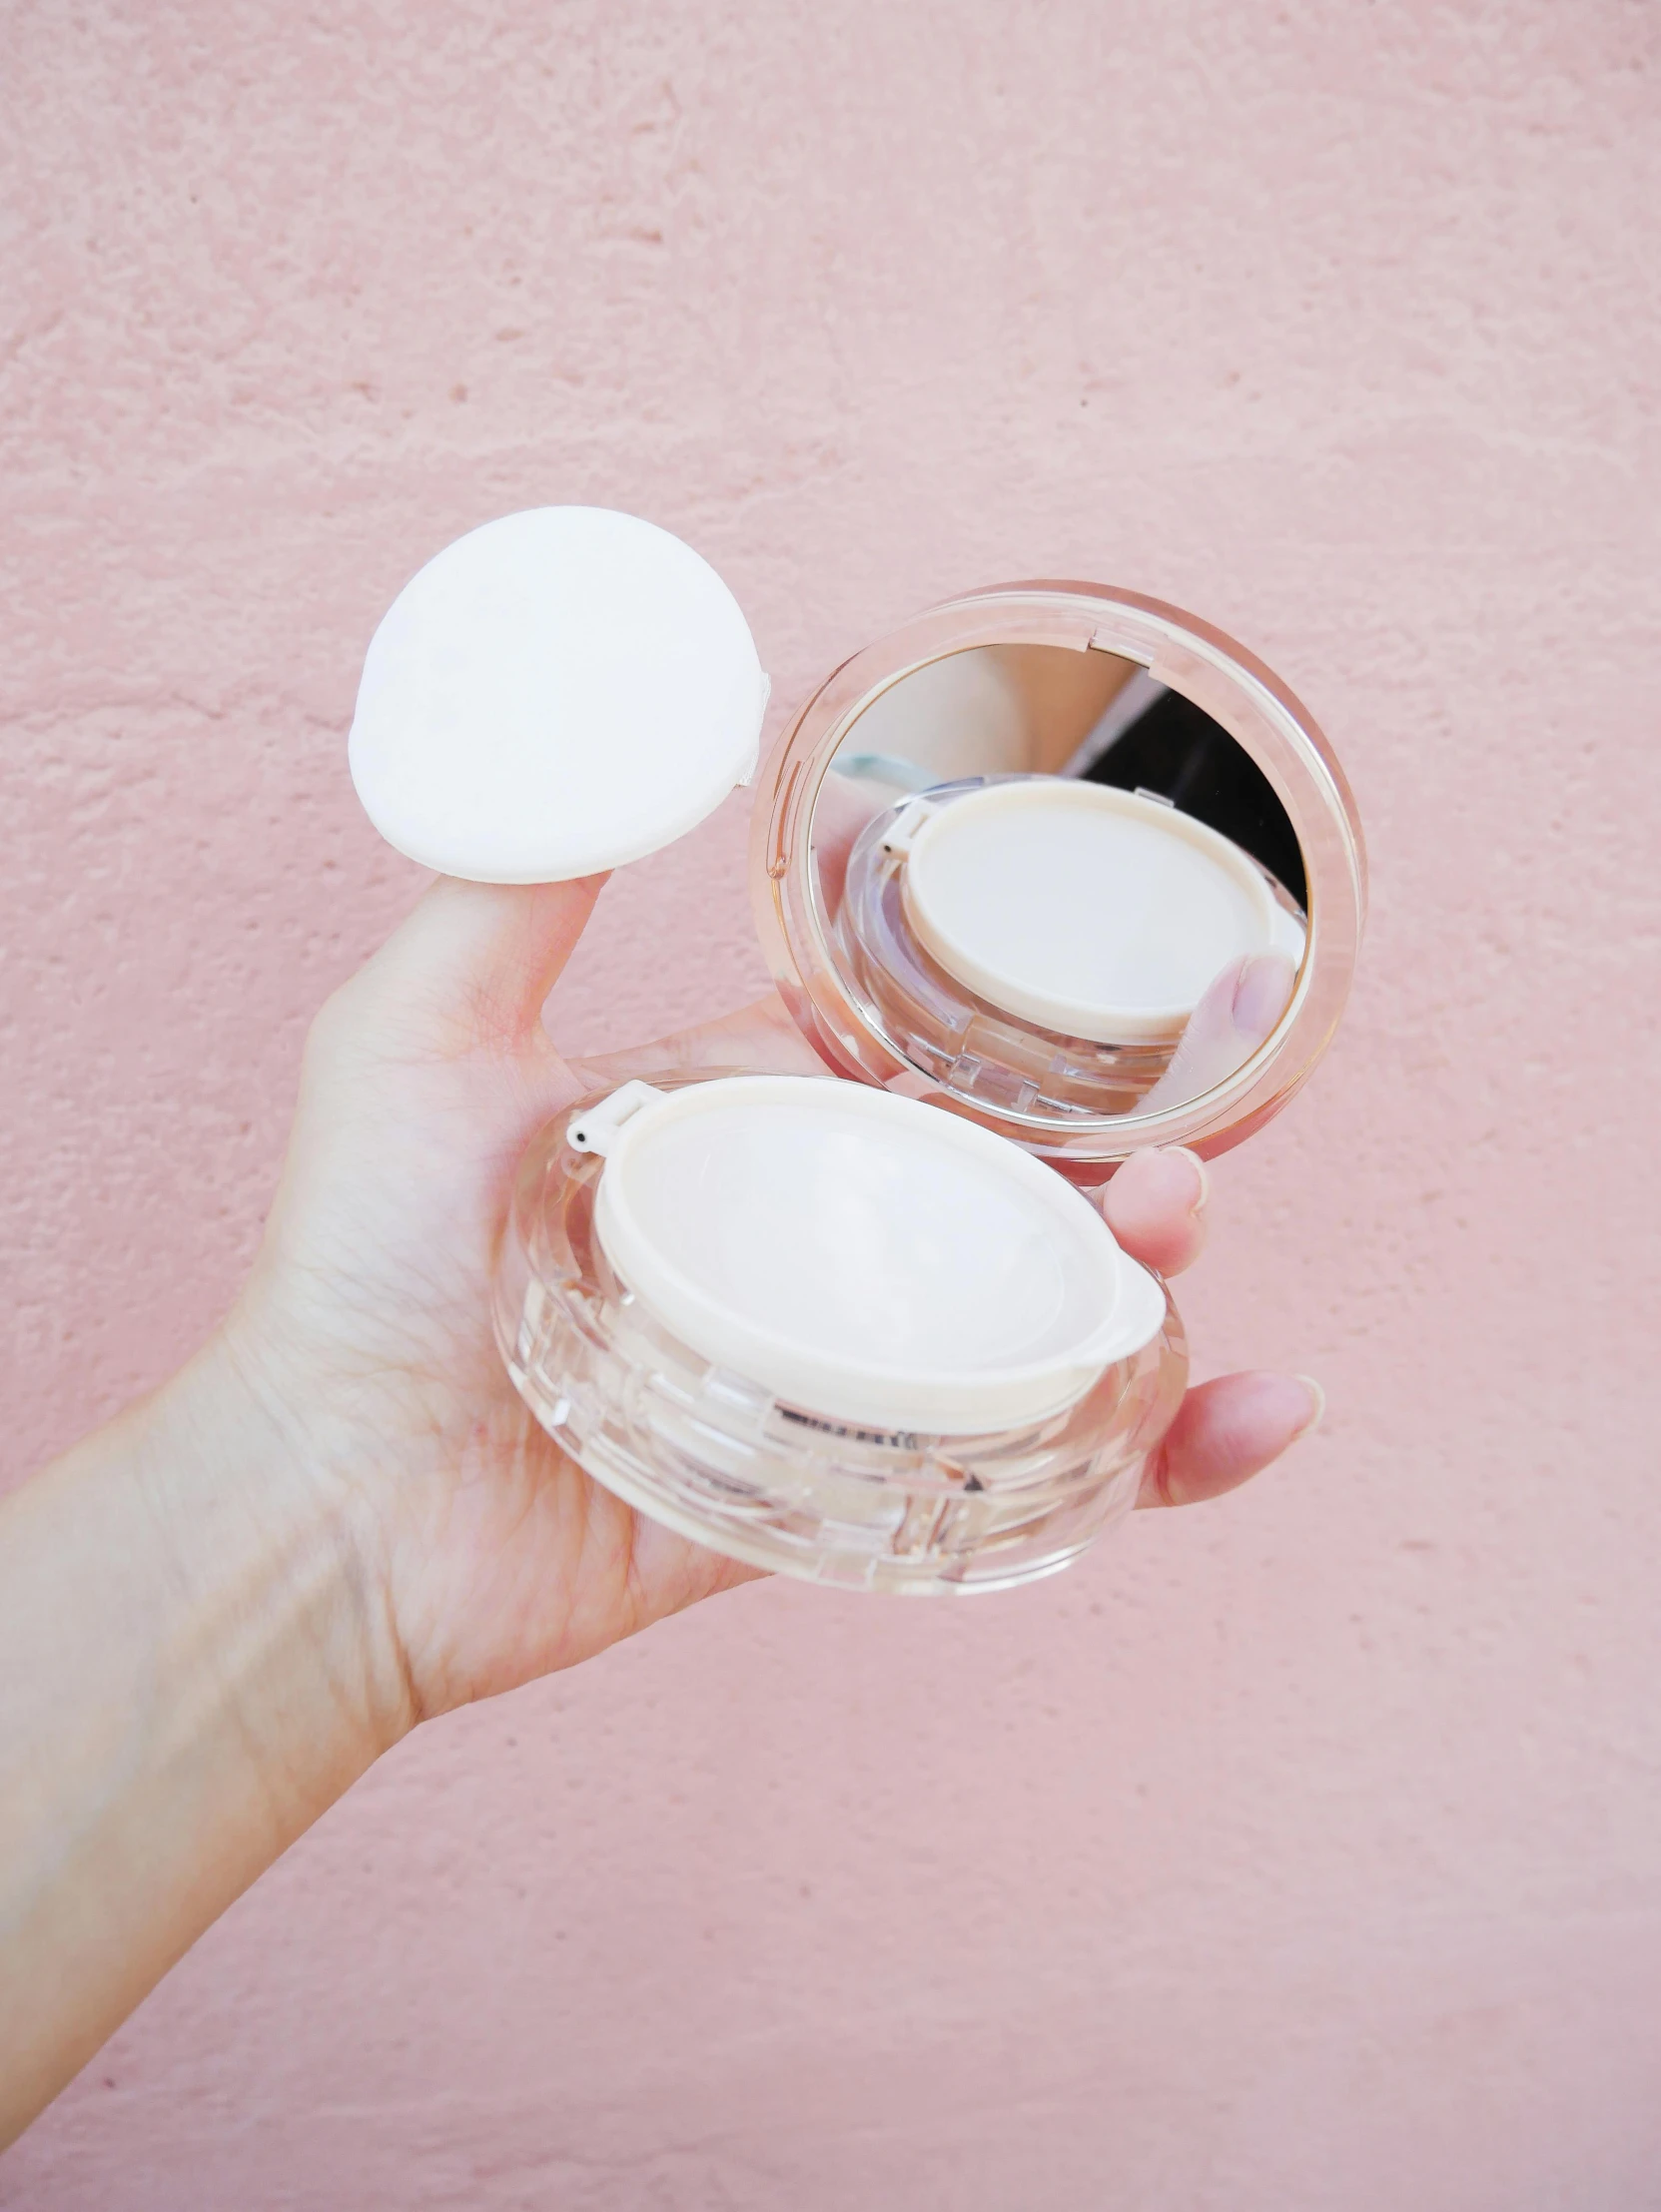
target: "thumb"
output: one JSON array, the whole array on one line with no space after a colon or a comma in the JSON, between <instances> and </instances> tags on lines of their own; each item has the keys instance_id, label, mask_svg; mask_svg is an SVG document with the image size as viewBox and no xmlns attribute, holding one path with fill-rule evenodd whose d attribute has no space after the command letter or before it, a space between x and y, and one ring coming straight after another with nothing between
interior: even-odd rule
<instances>
[{"instance_id":1,"label":"thumb","mask_svg":"<svg viewBox=\"0 0 1661 2212\"><path fill-rule=\"evenodd\" d=\"M387 1019L410 1038L446 1053L516 1045L538 1027L542 1006L580 937L606 879L603 874L573 881L531 886L485 885L441 876L348 988L359 1012Z\"/></svg>"},{"instance_id":2,"label":"thumb","mask_svg":"<svg viewBox=\"0 0 1661 2212\"><path fill-rule=\"evenodd\" d=\"M1294 964L1282 954L1273 951L1233 963L1216 979L1197 1006L1167 1071L1140 1103L1138 1110L1145 1113L1190 1103L1234 1075L1270 1035L1290 1001L1295 981Z\"/></svg>"}]
</instances>

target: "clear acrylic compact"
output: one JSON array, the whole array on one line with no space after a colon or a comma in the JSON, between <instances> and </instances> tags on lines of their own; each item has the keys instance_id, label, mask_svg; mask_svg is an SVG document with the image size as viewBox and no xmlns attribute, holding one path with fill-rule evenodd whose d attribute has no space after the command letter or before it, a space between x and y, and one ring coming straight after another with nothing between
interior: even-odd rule
<instances>
[{"instance_id":1,"label":"clear acrylic compact","mask_svg":"<svg viewBox=\"0 0 1661 2212\"><path fill-rule=\"evenodd\" d=\"M1250 1134L1305 1081L1337 1026L1365 907L1361 834L1342 774L1306 713L1267 670L1215 629L1156 601L1090 584L1039 581L982 590L933 609L843 664L802 708L759 775L750 877L761 942L789 1013L826 1068L822 1079L757 1070L652 1076L576 1103L533 1140L516 1176L498 1262L493 1322L508 1371L540 1422L592 1476L641 1511L724 1554L822 1583L907 1594L1007 1587L1063 1567L1134 1504L1145 1461L1177 1413L1188 1372L1183 1326L1162 1282L1123 1253L1086 1192L1138 1147L1179 1142L1211 1155ZM681 836L753 772L768 689L743 614L711 568L667 532L607 510L548 507L490 523L440 553L405 588L372 642L352 736L352 772L373 820L398 848L445 872L496 882L558 881L623 863Z\"/></svg>"}]
</instances>

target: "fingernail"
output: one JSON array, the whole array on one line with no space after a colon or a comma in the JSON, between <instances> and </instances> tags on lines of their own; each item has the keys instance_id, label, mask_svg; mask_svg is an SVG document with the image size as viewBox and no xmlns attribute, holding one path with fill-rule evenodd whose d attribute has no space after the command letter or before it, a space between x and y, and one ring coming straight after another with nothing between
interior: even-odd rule
<instances>
[{"instance_id":1,"label":"fingernail","mask_svg":"<svg viewBox=\"0 0 1661 2212\"><path fill-rule=\"evenodd\" d=\"M1311 1410L1308 1417L1295 1433L1293 1441L1299 1440L1317 1427L1323 1418L1326 1406L1326 1397L1321 1385L1312 1377L1307 1375L1298 1375L1295 1379L1304 1385L1310 1396Z\"/></svg>"},{"instance_id":2,"label":"fingernail","mask_svg":"<svg viewBox=\"0 0 1661 2212\"><path fill-rule=\"evenodd\" d=\"M1207 1164L1199 1154L1185 1146L1169 1147L1173 1156L1184 1158L1190 1162L1195 1170L1198 1182L1198 1191L1190 1210L1197 1214L1206 1208L1211 1192L1211 1180Z\"/></svg>"},{"instance_id":3,"label":"fingernail","mask_svg":"<svg viewBox=\"0 0 1661 2212\"><path fill-rule=\"evenodd\" d=\"M1294 974L1290 961L1278 954L1262 954L1246 962L1234 995L1232 1011L1237 1030L1259 1041L1266 1038L1283 1013L1288 1002Z\"/></svg>"}]
</instances>

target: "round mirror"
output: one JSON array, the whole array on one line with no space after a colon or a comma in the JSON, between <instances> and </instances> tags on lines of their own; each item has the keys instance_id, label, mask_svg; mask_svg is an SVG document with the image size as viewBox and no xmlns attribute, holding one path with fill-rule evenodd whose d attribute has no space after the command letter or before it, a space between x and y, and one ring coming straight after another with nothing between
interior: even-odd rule
<instances>
[{"instance_id":1,"label":"round mirror","mask_svg":"<svg viewBox=\"0 0 1661 2212\"><path fill-rule=\"evenodd\" d=\"M840 670L804 713L775 762L762 844L775 965L806 1028L849 1071L973 1114L1066 1163L1110 1160L1147 1141L1191 1141L1216 1151L1271 1112L1317 1058L1342 1004L1360 921L1361 855L1352 805L1322 742L1293 700L1233 644L1170 609L1081 586L1015 587L951 604Z\"/></svg>"}]
</instances>

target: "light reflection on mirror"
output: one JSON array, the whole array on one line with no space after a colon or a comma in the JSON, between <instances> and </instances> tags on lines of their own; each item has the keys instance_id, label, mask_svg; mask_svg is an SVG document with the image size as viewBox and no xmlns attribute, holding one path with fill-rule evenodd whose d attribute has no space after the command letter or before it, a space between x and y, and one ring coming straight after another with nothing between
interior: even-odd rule
<instances>
[{"instance_id":1,"label":"light reflection on mirror","mask_svg":"<svg viewBox=\"0 0 1661 2212\"><path fill-rule=\"evenodd\" d=\"M853 987L908 1062L961 1097L1042 1121L1151 1112L1192 1102L1236 1073L1273 1032L1289 1006L1306 939L1304 868L1288 818L1264 776L1242 745L1199 707L1126 658L1047 645L997 645L952 654L901 677L853 723L818 791L810 830L814 879L827 941Z\"/></svg>"}]
</instances>

